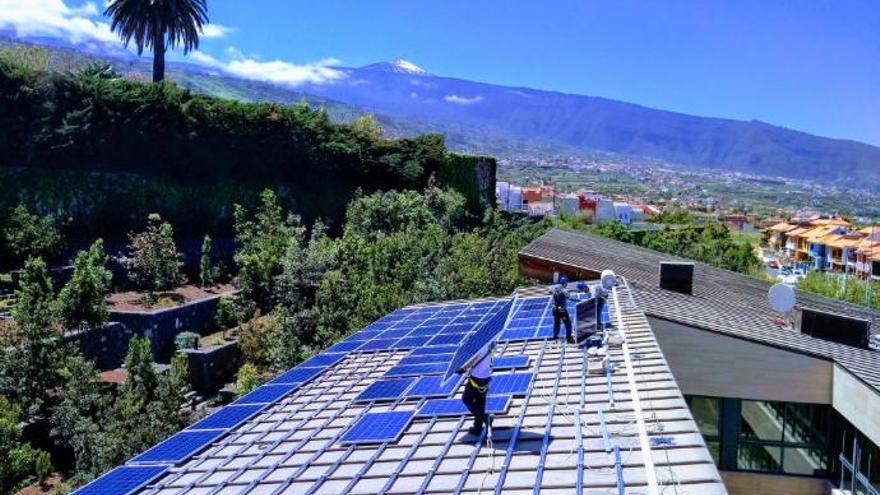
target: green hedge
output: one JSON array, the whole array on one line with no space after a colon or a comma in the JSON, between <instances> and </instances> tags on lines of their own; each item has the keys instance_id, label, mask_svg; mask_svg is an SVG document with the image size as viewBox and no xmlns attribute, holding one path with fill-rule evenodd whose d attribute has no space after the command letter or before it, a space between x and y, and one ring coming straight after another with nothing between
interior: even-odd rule
<instances>
[{"instance_id":1,"label":"green hedge","mask_svg":"<svg viewBox=\"0 0 880 495\"><path fill-rule=\"evenodd\" d=\"M448 153L444 164L437 175L439 185L443 187L449 187L459 192L465 197L468 210L481 218L486 208L495 206L496 164L494 157L457 153Z\"/></svg>"}]
</instances>

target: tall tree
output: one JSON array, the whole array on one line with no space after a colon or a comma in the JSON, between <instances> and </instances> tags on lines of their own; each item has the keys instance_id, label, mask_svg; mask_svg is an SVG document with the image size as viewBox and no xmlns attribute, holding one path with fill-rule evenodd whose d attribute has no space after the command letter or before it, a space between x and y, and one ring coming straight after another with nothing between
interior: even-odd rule
<instances>
[{"instance_id":1,"label":"tall tree","mask_svg":"<svg viewBox=\"0 0 880 495\"><path fill-rule=\"evenodd\" d=\"M199 38L203 25L208 23L206 0L112 0L108 5L104 14L112 18L111 28L118 32L126 45L133 41L140 55L146 47L153 50L153 82L164 80L165 66L165 53L167 49L182 46L185 53L198 48Z\"/></svg>"}]
</instances>

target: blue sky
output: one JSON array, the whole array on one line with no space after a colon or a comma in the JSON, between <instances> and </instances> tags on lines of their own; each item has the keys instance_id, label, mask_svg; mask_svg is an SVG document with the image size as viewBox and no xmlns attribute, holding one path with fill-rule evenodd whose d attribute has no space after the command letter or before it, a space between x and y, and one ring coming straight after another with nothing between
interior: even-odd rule
<instances>
[{"instance_id":1,"label":"blue sky","mask_svg":"<svg viewBox=\"0 0 880 495\"><path fill-rule=\"evenodd\" d=\"M367 1L208 0L212 29L193 59L241 75L293 83L304 81L317 82L334 78L331 65L358 66L402 56L435 74L502 84L601 96L684 113L749 120L756 119L821 135L852 139L880 145L880 4L876 0L732 1L545 1L445 0L441 2L374 0ZM105 21L81 0L0 0L0 29L11 27L33 29L42 19L22 19L21 9L41 8L43 12L66 8L61 19L82 18L94 24L99 36L106 36ZM45 20L58 35L67 35L56 19Z\"/></svg>"}]
</instances>

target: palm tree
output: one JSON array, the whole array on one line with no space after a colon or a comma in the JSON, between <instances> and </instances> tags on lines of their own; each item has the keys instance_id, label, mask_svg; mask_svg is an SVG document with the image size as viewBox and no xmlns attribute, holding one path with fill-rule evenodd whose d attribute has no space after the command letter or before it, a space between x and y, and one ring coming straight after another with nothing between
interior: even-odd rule
<instances>
[{"instance_id":1,"label":"palm tree","mask_svg":"<svg viewBox=\"0 0 880 495\"><path fill-rule=\"evenodd\" d=\"M199 37L203 25L208 23L206 0L110 0L104 14L112 18L112 30L117 31L127 46L133 40L140 55L146 47L153 50L153 82L164 80L166 49L183 45L184 54L198 47Z\"/></svg>"}]
</instances>

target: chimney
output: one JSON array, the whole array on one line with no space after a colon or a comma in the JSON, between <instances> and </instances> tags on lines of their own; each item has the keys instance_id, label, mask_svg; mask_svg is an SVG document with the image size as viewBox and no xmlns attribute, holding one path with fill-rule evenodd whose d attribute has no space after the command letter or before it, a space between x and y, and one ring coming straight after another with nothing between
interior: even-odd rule
<instances>
[{"instance_id":1,"label":"chimney","mask_svg":"<svg viewBox=\"0 0 880 495\"><path fill-rule=\"evenodd\" d=\"M824 340L843 344L866 349L870 349L870 321L811 309L803 308L800 315L800 329L801 333Z\"/></svg>"},{"instance_id":2,"label":"chimney","mask_svg":"<svg viewBox=\"0 0 880 495\"><path fill-rule=\"evenodd\" d=\"M693 290L693 285L694 263L684 262L660 262L660 288L685 294L691 295Z\"/></svg>"}]
</instances>

